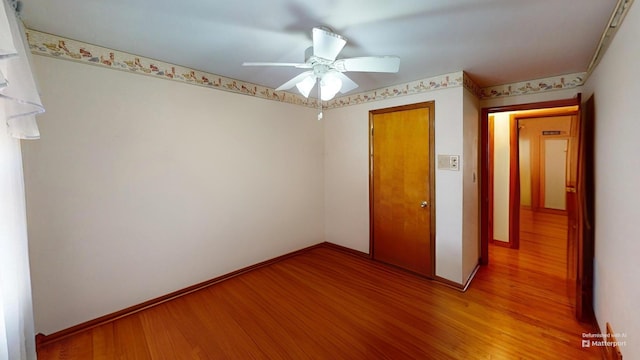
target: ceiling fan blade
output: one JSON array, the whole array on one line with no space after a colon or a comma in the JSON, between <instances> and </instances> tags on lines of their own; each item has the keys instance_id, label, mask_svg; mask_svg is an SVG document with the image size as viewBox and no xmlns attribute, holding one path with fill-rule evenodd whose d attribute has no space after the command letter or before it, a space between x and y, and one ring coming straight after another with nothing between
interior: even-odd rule
<instances>
[{"instance_id":1,"label":"ceiling fan blade","mask_svg":"<svg viewBox=\"0 0 640 360\"><path fill-rule=\"evenodd\" d=\"M241 65L246 66L275 66L286 67L307 68L311 68L311 64L301 63L287 63L267 62L245 62Z\"/></svg>"},{"instance_id":2,"label":"ceiling fan blade","mask_svg":"<svg viewBox=\"0 0 640 360\"><path fill-rule=\"evenodd\" d=\"M332 61L336 59L337 56L346 44L346 40L344 37L321 28L313 28L312 32L313 42L313 54L318 57Z\"/></svg>"},{"instance_id":3,"label":"ceiling fan blade","mask_svg":"<svg viewBox=\"0 0 640 360\"><path fill-rule=\"evenodd\" d=\"M372 56L368 57L363 57L340 59L335 61L334 66L337 70L343 72L347 71L360 72L375 72L394 73L399 72L400 58L396 56Z\"/></svg>"},{"instance_id":4,"label":"ceiling fan blade","mask_svg":"<svg viewBox=\"0 0 640 360\"><path fill-rule=\"evenodd\" d=\"M295 85L309 76L313 76L313 71L307 71L298 75L285 83L274 90L277 91L286 90L291 88L295 86Z\"/></svg>"},{"instance_id":5,"label":"ceiling fan blade","mask_svg":"<svg viewBox=\"0 0 640 360\"><path fill-rule=\"evenodd\" d=\"M341 72L336 72L336 75L340 78L342 82L342 86L340 90L341 93L346 93L358 87L358 84L357 84L348 77Z\"/></svg>"}]
</instances>

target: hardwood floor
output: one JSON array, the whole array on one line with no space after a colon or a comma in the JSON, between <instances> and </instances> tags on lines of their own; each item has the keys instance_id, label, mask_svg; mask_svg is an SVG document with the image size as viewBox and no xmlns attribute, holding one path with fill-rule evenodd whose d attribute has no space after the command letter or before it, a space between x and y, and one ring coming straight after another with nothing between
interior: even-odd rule
<instances>
[{"instance_id":1,"label":"hardwood floor","mask_svg":"<svg viewBox=\"0 0 640 360\"><path fill-rule=\"evenodd\" d=\"M591 326L575 321L565 293L565 282L542 271L531 271L527 265L536 254L522 251L518 257L511 256L512 249L491 246L490 265L481 268L466 293L373 261L327 247L320 247L272 265L249 272L188 295L58 341L39 349L38 359L371 359L600 359L599 348L581 348L581 333L596 331Z\"/></svg>"},{"instance_id":2,"label":"hardwood floor","mask_svg":"<svg viewBox=\"0 0 640 360\"><path fill-rule=\"evenodd\" d=\"M529 259L533 262L520 264L521 267L534 271L540 272L554 277L567 278L567 233L568 219L566 214L549 212L532 211L529 209L521 208L520 213L520 257L524 259ZM543 266L538 266L537 262L541 262Z\"/></svg>"}]
</instances>

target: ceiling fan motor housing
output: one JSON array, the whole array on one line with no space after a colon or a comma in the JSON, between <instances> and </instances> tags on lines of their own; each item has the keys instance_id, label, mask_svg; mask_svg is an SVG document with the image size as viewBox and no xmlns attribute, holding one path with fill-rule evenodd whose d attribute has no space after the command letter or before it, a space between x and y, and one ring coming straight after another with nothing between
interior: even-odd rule
<instances>
[{"instance_id":1,"label":"ceiling fan motor housing","mask_svg":"<svg viewBox=\"0 0 640 360\"><path fill-rule=\"evenodd\" d=\"M305 51L305 58L304 56L305 63L310 63L311 59L314 55L313 54L313 46L309 46Z\"/></svg>"},{"instance_id":2,"label":"ceiling fan motor housing","mask_svg":"<svg viewBox=\"0 0 640 360\"><path fill-rule=\"evenodd\" d=\"M316 66L317 65L325 65L328 67L332 67L333 60L325 59L316 55L314 55L314 49L312 45L305 50L305 63L311 65L312 68Z\"/></svg>"}]
</instances>

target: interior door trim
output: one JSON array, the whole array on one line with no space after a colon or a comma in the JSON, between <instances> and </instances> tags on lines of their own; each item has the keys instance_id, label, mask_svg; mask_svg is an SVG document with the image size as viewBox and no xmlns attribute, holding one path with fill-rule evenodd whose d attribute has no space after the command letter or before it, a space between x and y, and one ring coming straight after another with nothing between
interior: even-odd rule
<instances>
[{"instance_id":1,"label":"interior door trim","mask_svg":"<svg viewBox=\"0 0 640 360\"><path fill-rule=\"evenodd\" d=\"M491 176L487 176L488 188L487 230L490 243L499 246L515 249L519 249L519 221L515 221L519 218L519 209L520 199L519 187L513 187L514 182L519 182L519 173L513 169L518 169L519 164L517 148L518 140L518 134L517 121L512 114L509 118L509 164L510 168L509 177L509 202L508 206L509 212L508 220L509 228L507 242L494 239L494 175L494 161L488 162L488 171ZM488 155L492 156L494 152L494 115L488 115Z\"/></svg>"},{"instance_id":2,"label":"interior door trim","mask_svg":"<svg viewBox=\"0 0 640 360\"><path fill-rule=\"evenodd\" d=\"M490 166L489 151L489 115L496 112L500 112L554 108L578 105L577 118L580 123L581 131L578 136L579 150L577 187L579 191L576 195L580 202L577 206L582 213L578 217L578 236L576 250L577 279L575 279L576 293L575 303L576 319L587 322L593 321L593 227L593 200L594 196L593 177L593 140L594 122L593 101L592 97L583 105L580 92L576 98L554 101L499 107L483 108L481 112L481 147L480 151L481 161L480 167L481 171L481 256L480 263L486 266L489 262L489 235L488 213L489 175L488 170Z\"/></svg>"},{"instance_id":3,"label":"interior door trim","mask_svg":"<svg viewBox=\"0 0 640 360\"><path fill-rule=\"evenodd\" d=\"M490 179L489 175L492 162L489 158L491 154L490 149L489 118L490 114L502 112L533 110L580 105L581 101L581 97L580 94L575 98L541 102L483 108L481 109L480 140L480 235L480 265L488 265L489 261L489 244L492 234L490 223L489 204L491 192L489 191L490 183Z\"/></svg>"}]
</instances>

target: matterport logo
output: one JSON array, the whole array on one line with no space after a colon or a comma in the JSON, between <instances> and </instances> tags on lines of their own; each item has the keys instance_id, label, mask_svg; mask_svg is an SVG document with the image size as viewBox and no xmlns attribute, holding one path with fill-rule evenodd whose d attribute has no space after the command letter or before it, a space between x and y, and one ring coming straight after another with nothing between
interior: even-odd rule
<instances>
[{"instance_id":1,"label":"matterport logo","mask_svg":"<svg viewBox=\"0 0 640 360\"><path fill-rule=\"evenodd\" d=\"M619 341L618 339L626 339L627 335L625 333L607 334L595 333L582 333L582 348L595 347L622 347L626 346L626 340Z\"/></svg>"}]
</instances>

